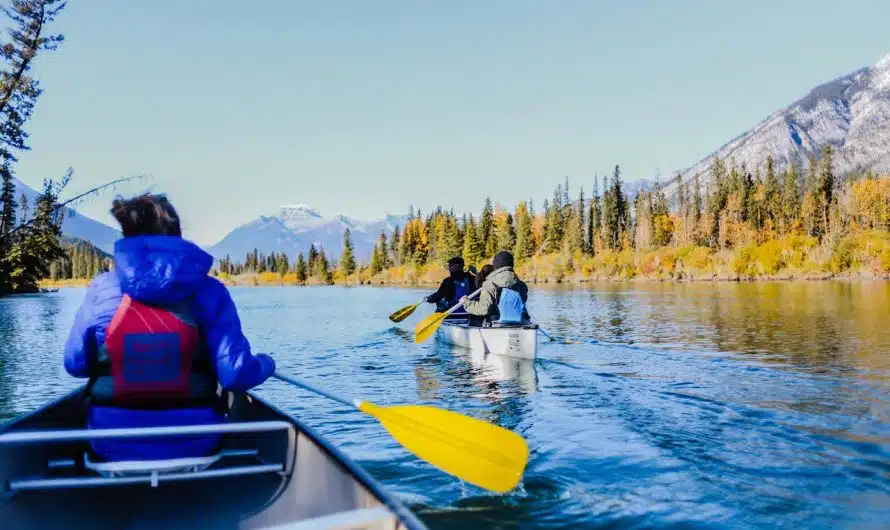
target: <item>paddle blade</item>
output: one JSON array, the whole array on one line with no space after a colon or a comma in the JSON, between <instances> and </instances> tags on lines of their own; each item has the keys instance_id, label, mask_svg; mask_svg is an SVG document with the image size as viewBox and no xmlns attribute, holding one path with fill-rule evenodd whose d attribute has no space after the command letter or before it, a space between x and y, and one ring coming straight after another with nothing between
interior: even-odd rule
<instances>
[{"instance_id":1,"label":"paddle blade","mask_svg":"<svg viewBox=\"0 0 890 530\"><path fill-rule=\"evenodd\" d=\"M422 320L415 326L415 342L420 344L433 335L448 315L445 313L433 313Z\"/></svg>"},{"instance_id":2,"label":"paddle blade","mask_svg":"<svg viewBox=\"0 0 890 530\"><path fill-rule=\"evenodd\" d=\"M412 314L415 310L421 303L415 303L415 304L404 307L391 314L389 317L390 320L394 322L400 322Z\"/></svg>"},{"instance_id":3,"label":"paddle blade","mask_svg":"<svg viewBox=\"0 0 890 530\"><path fill-rule=\"evenodd\" d=\"M429 406L415 405L380 406L367 402L362 402L358 409L377 418L390 434L409 451L436 467L471 484L500 493L504 493L514 488L521 479L528 460L529 451L526 441L516 433L484 421L450 411Z\"/></svg>"}]
</instances>

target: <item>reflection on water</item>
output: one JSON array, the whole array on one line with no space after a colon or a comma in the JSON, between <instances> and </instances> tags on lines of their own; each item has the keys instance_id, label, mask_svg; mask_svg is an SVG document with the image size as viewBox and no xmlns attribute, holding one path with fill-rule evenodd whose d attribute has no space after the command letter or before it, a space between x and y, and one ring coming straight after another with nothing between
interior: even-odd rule
<instances>
[{"instance_id":1,"label":"reflection on water","mask_svg":"<svg viewBox=\"0 0 890 530\"><path fill-rule=\"evenodd\" d=\"M428 403L494 422L518 432L530 442L531 458L522 486L507 496L490 495L446 476L405 452L374 420L345 407L272 380L257 391L302 419L335 442L411 505L433 528L489 528L531 524L547 527L699 527L880 528L890 519L890 287L886 282L595 284L581 290L537 286L530 295L530 312L553 335L584 339L579 345L541 341L536 362L473 352L431 340L419 346L413 342L413 325L431 310L426 305L398 326L386 319L390 311L418 300L419 290L374 288L240 288L232 290L254 349L274 353L281 371L293 373L333 392L383 403ZM23 413L81 383L64 373L60 351L83 290L65 290L53 294L0 299L0 417Z\"/></svg>"}]
</instances>

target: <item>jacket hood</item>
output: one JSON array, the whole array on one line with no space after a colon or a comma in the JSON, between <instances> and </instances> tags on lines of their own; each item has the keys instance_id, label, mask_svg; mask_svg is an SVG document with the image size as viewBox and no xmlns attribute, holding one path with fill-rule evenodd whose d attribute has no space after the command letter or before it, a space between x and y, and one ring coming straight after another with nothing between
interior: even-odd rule
<instances>
[{"instance_id":1,"label":"jacket hood","mask_svg":"<svg viewBox=\"0 0 890 530\"><path fill-rule=\"evenodd\" d=\"M149 303L175 303L193 296L206 280L213 263L213 257L193 243L179 237L169 236L138 236L119 239L114 246L115 273L118 279L123 293L130 295L133 299Z\"/></svg>"},{"instance_id":2,"label":"jacket hood","mask_svg":"<svg viewBox=\"0 0 890 530\"><path fill-rule=\"evenodd\" d=\"M519 280L517 276L510 266L495 269L487 278L487 281L491 281L495 285L499 287L510 287L516 284Z\"/></svg>"}]
</instances>

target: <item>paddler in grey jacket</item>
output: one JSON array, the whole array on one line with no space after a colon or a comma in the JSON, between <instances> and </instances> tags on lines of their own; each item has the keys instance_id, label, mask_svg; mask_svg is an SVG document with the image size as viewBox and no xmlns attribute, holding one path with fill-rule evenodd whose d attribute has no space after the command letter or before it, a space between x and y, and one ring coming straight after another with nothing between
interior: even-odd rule
<instances>
[{"instance_id":1,"label":"paddler in grey jacket","mask_svg":"<svg viewBox=\"0 0 890 530\"><path fill-rule=\"evenodd\" d=\"M528 294L528 286L519 279L513 269L514 261L512 254L505 250L496 254L492 262L494 269L487 277L482 285L482 290L477 299L472 300L462 297L460 301L467 313L477 316L487 317L490 322L508 323L527 323L530 319L526 306Z\"/></svg>"}]
</instances>

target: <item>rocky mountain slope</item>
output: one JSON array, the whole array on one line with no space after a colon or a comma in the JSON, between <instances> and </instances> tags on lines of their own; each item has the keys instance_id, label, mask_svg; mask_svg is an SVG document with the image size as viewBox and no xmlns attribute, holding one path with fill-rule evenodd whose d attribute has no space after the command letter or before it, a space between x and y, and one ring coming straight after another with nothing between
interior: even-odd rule
<instances>
[{"instance_id":1,"label":"rocky mountain slope","mask_svg":"<svg viewBox=\"0 0 890 530\"><path fill-rule=\"evenodd\" d=\"M779 169L783 169L793 160L803 168L807 167L809 154L816 154L826 145L831 145L835 152L834 160L836 173L843 174L851 171L872 169L878 172L890 172L890 54L872 66L862 68L842 77L816 87L804 97L771 115L746 132L733 139L694 165L680 172L684 181L699 172L706 181L709 167L715 156L752 168L763 164L768 155L772 154Z\"/></svg>"}]
</instances>

